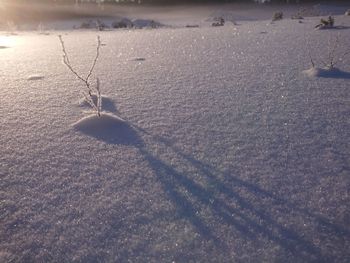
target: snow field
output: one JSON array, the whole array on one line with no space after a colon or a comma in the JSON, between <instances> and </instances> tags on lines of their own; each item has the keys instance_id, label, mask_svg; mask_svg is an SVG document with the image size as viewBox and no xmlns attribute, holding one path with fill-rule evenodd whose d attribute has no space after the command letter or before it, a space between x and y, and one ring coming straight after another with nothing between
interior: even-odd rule
<instances>
[{"instance_id":1,"label":"snow field","mask_svg":"<svg viewBox=\"0 0 350 263\"><path fill-rule=\"evenodd\" d=\"M54 262L208 262L348 262L350 257L349 201L349 112L349 56L337 66L345 73L337 77L309 77L302 73L311 66L308 58L307 41L313 45L313 54L326 54L329 48L323 42L340 34L343 48L350 46L349 29L314 31L313 27L319 18L307 18L302 25L293 20L248 22L217 28L194 28L99 32L103 45L96 70L108 114L122 118L121 122L106 114L99 125L85 126L90 114L79 101L80 84L61 62L61 51L57 36L28 33L8 37L5 49L1 49L1 63L0 144L0 197L0 261L9 262L37 261ZM72 63L84 73L94 54L96 32L64 31L64 38ZM349 18L340 16L335 19L345 26L350 26ZM30 76L39 75L45 78L29 81ZM101 124L112 128L99 130Z\"/></svg>"}]
</instances>

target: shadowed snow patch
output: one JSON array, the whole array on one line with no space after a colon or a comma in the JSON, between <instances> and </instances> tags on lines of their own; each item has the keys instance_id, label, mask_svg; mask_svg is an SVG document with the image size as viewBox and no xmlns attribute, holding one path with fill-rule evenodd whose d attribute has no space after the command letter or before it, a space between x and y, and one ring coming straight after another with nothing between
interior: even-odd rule
<instances>
[{"instance_id":1,"label":"shadowed snow patch","mask_svg":"<svg viewBox=\"0 0 350 263\"><path fill-rule=\"evenodd\" d=\"M318 27L315 29L322 30L345 30L350 29L350 27L346 26L338 25L340 26L327 26L327 25L325 26L323 25Z\"/></svg>"},{"instance_id":2,"label":"shadowed snow patch","mask_svg":"<svg viewBox=\"0 0 350 263\"><path fill-rule=\"evenodd\" d=\"M95 138L104 142L113 144L134 145L140 144L141 141L134 129L124 120L114 115L106 113L102 113L100 117L96 115L90 115L80 120L72 125L75 129L87 135Z\"/></svg>"},{"instance_id":3,"label":"shadowed snow patch","mask_svg":"<svg viewBox=\"0 0 350 263\"><path fill-rule=\"evenodd\" d=\"M318 77L329 78L333 78L350 79L350 73L348 72L343 71L337 68L327 69L329 68L321 68L313 67L311 68L302 72L309 77Z\"/></svg>"},{"instance_id":4,"label":"shadowed snow patch","mask_svg":"<svg viewBox=\"0 0 350 263\"><path fill-rule=\"evenodd\" d=\"M117 109L113 100L106 96L101 96L102 102L102 110L104 111L113 112L117 112ZM90 104L84 99L83 99L79 102L79 106L82 107L84 107L91 108ZM97 97L94 93L92 96L92 97L94 104L97 105Z\"/></svg>"},{"instance_id":5,"label":"shadowed snow patch","mask_svg":"<svg viewBox=\"0 0 350 263\"><path fill-rule=\"evenodd\" d=\"M9 48L8 46L0 46L0 49L4 49Z\"/></svg>"},{"instance_id":6,"label":"shadowed snow patch","mask_svg":"<svg viewBox=\"0 0 350 263\"><path fill-rule=\"evenodd\" d=\"M42 75L32 75L30 76L29 76L27 80L39 80L44 78L44 76Z\"/></svg>"}]
</instances>

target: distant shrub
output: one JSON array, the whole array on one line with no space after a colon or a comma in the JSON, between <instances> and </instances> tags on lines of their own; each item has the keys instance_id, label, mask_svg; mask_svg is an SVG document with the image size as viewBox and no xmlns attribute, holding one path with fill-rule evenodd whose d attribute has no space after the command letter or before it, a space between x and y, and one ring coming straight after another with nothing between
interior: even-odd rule
<instances>
[{"instance_id":1,"label":"distant shrub","mask_svg":"<svg viewBox=\"0 0 350 263\"><path fill-rule=\"evenodd\" d=\"M321 24L316 25L315 28L321 28L319 29L326 28L333 28L334 26L335 21L333 17L331 16L329 16L328 19L325 19L321 18L320 23Z\"/></svg>"},{"instance_id":2,"label":"distant shrub","mask_svg":"<svg viewBox=\"0 0 350 263\"><path fill-rule=\"evenodd\" d=\"M112 23L111 27L114 28L126 28L128 27L127 24L121 21L116 21Z\"/></svg>"},{"instance_id":3,"label":"distant shrub","mask_svg":"<svg viewBox=\"0 0 350 263\"><path fill-rule=\"evenodd\" d=\"M110 27L108 26L102 21L98 19L97 18L96 24L96 28L100 31L102 31Z\"/></svg>"},{"instance_id":4,"label":"distant shrub","mask_svg":"<svg viewBox=\"0 0 350 263\"><path fill-rule=\"evenodd\" d=\"M95 25L92 20L88 20L90 21L86 21L82 22L80 26L79 27L79 28L84 29L90 29L95 27Z\"/></svg>"},{"instance_id":5,"label":"distant shrub","mask_svg":"<svg viewBox=\"0 0 350 263\"><path fill-rule=\"evenodd\" d=\"M276 12L273 14L272 21L282 20L283 18L283 12L279 11L280 12Z\"/></svg>"},{"instance_id":6,"label":"distant shrub","mask_svg":"<svg viewBox=\"0 0 350 263\"><path fill-rule=\"evenodd\" d=\"M154 20L144 19L137 19L133 21L133 25L134 27L139 29L144 28L158 28L162 26L164 26L159 22Z\"/></svg>"},{"instance_id":7,"label":"distant shrub","mask_svg":"<svg viewBox=\"0 0 350 263\"><path fill-rule=\"evenodd\" d=\"M102 31L110 27L107 25L102 21L98 19L96 21L92 20L85 21L80 24L80 26L74 28L87 29L96 29L100 31Z\"/></svg>"},{"instance_id":8,"label":"distant shrub","mask_svg":"<svg viewBox=\"0 0 350 263\"><path fill-rule=\"evenodd\" d=\"M155 28L159 27L159 25L156 21L152 20L150 22L150 26L151 28Z\"/></svg>"},{"instance_id":9,"label":"distant shrub","mask_svg":"<svg viewBox=\"0 0 350 263\"><path fill-rule=\"evenodd\" d=\"M220 17L216 18L213 19L217 22L212 23L212 26L216 27L220 26L224 26L225 22L224 18Z\"/></svg>"},{"instance_id":10,"label":"distant shrub","mask_svg":"<svg viewBox=\"0 0 350 263\"><path fill-rule=\"evenodd\" d=\"M335 19L334 21L334 19L331 15L330 17L329 15L328 20L325 20L321 19L321 21L323 24L331 26L331 27L334 26Z\"/></svg>"},{"instance_id":11,"label":"distant shrub","mask_svg":"<svg viewBox=\"0 0 350 263\"><path fill-rule=\"evenodd\" d=\"M123 18L123 19L112 22L111 27L114 28L132 28L134 26L132 21L126 18Z\"/></svg>"},{"instance_id":12,"label":"distant shrub","mask_svg":"<svg viewBox=\"0 0 350 263\"><path fill-rule=\"evenodd\" d=\"M99 117L101 116L102 102L101 97L100 86L100 82L98 77L96 80L96 85L93 89L90 80L90 78L92 74L94 69L100 53L99 53L101 45L100 37L98 36L97 35L97 40L96 55L88 73L85 77L77 72L73 67L69 59L62 36L60 35L59 34L59 39L61 44L63 55L63 62L67 67L78 79L84 83L85 87L85 91L82 92L83 95L88 104L89 104ZM96 93L96 94L93 93L94 89ZM98 99L93 99L96 98Z\"/></svg>"}]
</instances>

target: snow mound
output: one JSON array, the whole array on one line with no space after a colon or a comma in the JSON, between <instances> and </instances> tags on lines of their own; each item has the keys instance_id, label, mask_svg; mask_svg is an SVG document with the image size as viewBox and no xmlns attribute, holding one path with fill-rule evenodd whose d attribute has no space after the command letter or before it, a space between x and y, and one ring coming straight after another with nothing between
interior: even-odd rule
<instances>
[{"instance_id":1,"label":"snow mound","mask_svg":"<svg viewBox=\"0 0 350 263\"><path fill-rule=\"evenodd\" d=\"M32 75L30 76L29 76L27 80L31 81L34 80L40 80L44 78L44 76L42 75Z\"/></svg>"},{"instance_id":2,"label":"snow mound","mask_svg":"<svg viewBox=\"0 0 350 263\"><path fill-rule=\"evenodd\" d=\"M113 112L117 112L117 109L115 104L113 100L110 98L106 96L101 96L102 102L102 110L104 111ZM84 98L79 101L79 106L82 107L87 108L91 108L90 104L87 102L85 98ZM97 105L97 97L94 93L92 96L92 99L95 105Z\"/></svg>"},{"instance_id":3,"label":"snow mound","mask_svg":"<svg viewBox=\"0 0 350 263\"><path fill-rule=\"evenodd\" d=\"M331 78L335 78L350 79L350 73L348 72L343 71L337 68L330 68L332 69L326 68L321 68L313 67L311 68L302 72L309 77L316 77Z\"/></svg>"},{"instance_id":4,"label":"snow mound","mask_svg":"<svg viewBox=\"0 0 350 263\"><path fill-rule=\"evenodd\" d=\"M134 129L124 120L114 115L103 112L100 117L95 114L85 117L72 125L76 130L81 132L98 140L103 141L110 144L135 145L140 144L141 141Z\"/></svg>"}]
</instances>

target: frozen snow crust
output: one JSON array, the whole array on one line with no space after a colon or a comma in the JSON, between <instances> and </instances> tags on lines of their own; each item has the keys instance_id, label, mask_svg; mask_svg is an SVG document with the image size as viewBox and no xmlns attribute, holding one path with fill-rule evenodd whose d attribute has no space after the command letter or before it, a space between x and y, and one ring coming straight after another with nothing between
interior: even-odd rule
<instances>
[{"instance_id":1,"label":"frozen snow crust","mask_svg":"<svg viewBox=\"0 0 350 263\"><path fill-rule=\"evenodd\" d=\"M0 162L0 262L330 262L350 262L349 193L350 126L349 79L346 74L339 77L306 76L302 71L311 67L305 47L305 35L313 46L313 55L326 53L328 49L324 42L340 33L343 47L350 47L350 30L313 30L319 18L306 18L303 23L287 19L272 24L268 21L248 22L216 28L194 28L99 32L103 45L96 70L107 107L99 120L79 104L81 83L61 64L61 52L57 36L28 33L5 37L7 48L1 49ZM66 31L64 38L73 63L84 73L93 56L96 32ZM349 56L336 66L343 72L350 72ZM350 26L348 17L340 16L335 19L345 26ZM45 77L28 82L28 76L38 75Z\"/></svg>"}]
</instances>

